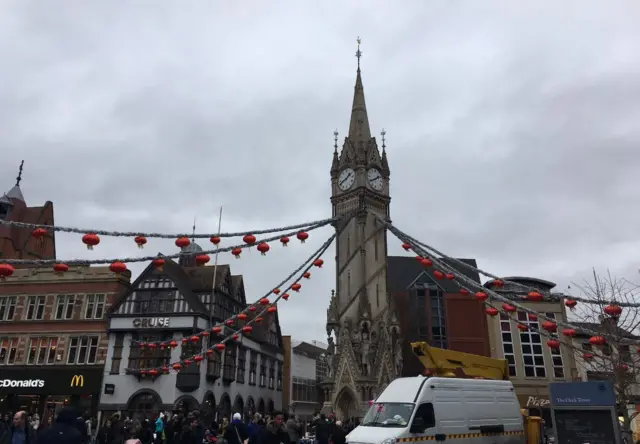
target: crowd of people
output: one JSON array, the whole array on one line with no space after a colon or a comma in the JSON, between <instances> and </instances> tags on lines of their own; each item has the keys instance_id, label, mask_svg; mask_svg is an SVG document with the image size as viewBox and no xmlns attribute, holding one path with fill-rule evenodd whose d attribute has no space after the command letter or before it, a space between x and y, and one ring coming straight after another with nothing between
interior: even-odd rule
<instances>
[{"instance_id":1,"label":"crowd of people","mask_svg":"<svg viewBox=\"0 0 640 444\"><path fill-rule=\"evenodd\" d=\"M256 414L243 418L240 413L234 413L230 419L225 417L219 422L201 416L199 411L185 412L161 412L148 416L138 414L132 417L115 414L109 418L93 433L92 421L81 416L72 407L66 407L59 411L54 420L44 420L28 415L24 410L11 415L4 415L0 423L0 444L314 444L345 444L346 436L357 424L356 420L351 420L344 424L332 415L317 414L312 421L305 422L296 417L279 412L266 416Z\"/></svg>"}]
</instances>

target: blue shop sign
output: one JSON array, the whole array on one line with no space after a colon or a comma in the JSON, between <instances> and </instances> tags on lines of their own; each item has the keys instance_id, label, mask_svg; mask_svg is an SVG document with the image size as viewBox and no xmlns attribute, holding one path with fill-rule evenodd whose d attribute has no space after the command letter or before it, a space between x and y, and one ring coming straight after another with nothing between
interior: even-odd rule
<instances>
[{"instance_id":1,"label":"blue shop sign","mask_svg":"<svg viewBox=\"0 0 640 444\"><path fill-rule=\"evenodd\" d=\"M555 383L551 383L549 387L551 405L555 407L584 406L604 406L608 407L616 405L616 398L613 386L610 381L589 381L587 382Z\"/></svg>"}]
</instances>

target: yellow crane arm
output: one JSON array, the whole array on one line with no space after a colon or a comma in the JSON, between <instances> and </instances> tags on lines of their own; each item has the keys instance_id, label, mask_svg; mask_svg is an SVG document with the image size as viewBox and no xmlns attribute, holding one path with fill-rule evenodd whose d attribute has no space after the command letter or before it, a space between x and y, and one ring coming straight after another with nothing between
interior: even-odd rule
<instances>
[{"instance_id":1,"label":"yellow crane arm","mask_svg":"<svg viewBox=\"0 0 640 444\"><path fill-rule=\"evenodd\" d=\"M455 377L454 371L458 369L462 371L466 376L496 380L508 380L509 378L507 361L502 359L496 359L478 355L450 350L431 347L427 342L414 342L411 345L414 352L426 368L432 371L434 376L447 377Z\"/></svg>"}]
</instances>

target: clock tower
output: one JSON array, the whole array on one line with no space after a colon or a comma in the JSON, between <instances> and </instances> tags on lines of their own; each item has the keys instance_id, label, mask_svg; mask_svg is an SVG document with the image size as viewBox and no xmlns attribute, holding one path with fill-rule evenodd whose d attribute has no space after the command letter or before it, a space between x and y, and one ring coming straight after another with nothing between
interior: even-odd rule
<instances>
[{"instance_id":1,"label":"clock tower","mask_svg":"<svg viewBox=\"0 0 640 444\"><path fill-rule=\"evenodd\" d=\"M389 190L390 171L387 161L384 129L381 133L382 151L378 146L376 139L372 137L367 112L360 65L360 40L358 40L358 64L349 131L342 145L342 149L338 152L338 132L334 133L334 146L333 161L330 173L332 186L331 202L334 216L346 216L336 224L337 235L336 248L336 289L332 296L327 315L327 329L329 345L330 375L323 385L325 392L325 410L334 410L340 417L361 416L368 404L384 386L401 372L400 330L393 302L387 294L387 242L386 227L378 218L389 220L390 195Z\"/></svg>"}]
</instances>

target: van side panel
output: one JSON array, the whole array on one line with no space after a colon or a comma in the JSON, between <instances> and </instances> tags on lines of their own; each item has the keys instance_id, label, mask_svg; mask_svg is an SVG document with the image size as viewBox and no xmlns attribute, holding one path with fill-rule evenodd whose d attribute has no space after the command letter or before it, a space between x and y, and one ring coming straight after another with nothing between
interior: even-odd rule
<instances>
[{"instance_id":1,"label":"van side panel","mask_svg":"<svg viewBox=\"0 0 640 444\"><path fill-rule=\"evenodd\" d=\"M436 420L436 427L428 430L428 435L441 434L447 434L447 444L467 443L516 444L525 443L520 406L511 383L506 381L473 380L449 378L430 378L424 386L420 398L420 403L429 402L433 403ZM504 433L490 435L481 431L492 426L504 427Z\"/></svg>"}]
</instances>

